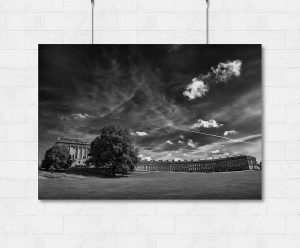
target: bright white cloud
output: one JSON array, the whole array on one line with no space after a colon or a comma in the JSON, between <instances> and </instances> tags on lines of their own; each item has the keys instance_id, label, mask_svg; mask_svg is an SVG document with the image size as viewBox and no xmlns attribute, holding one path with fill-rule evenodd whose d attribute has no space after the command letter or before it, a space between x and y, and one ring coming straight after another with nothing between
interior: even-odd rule
<instances>
[{"instance_id":1,"label":"bright white cloud","mask_svg":"<svg viewBox=\"0 0 300 248\"><path fill-rule=\"evenodd\" d=\"M238 134L238 132L234 130L229 130L231 131L226 131L224 132L224 136L233 135Z\"/></svg>"},{"instance_id":2,"label":"bright white cloud","mask_svg":"<svg viewBox=\"0 0 300 248\"><path fill-rule=\"evenodd\" d=\"M166 143L172 145L174 144L172 141L168 140L167 139Z\"/></svg>"},{"instance_id":3,"label":"bright white cloud","mask_svg":"<svg viewBox=\"0 0 300 248\"><path fill-rule=\"evenodd\" d=\"M146 136L149 134L147 132L143 131L137 131L136 134L138 136Z\"/></svg>"},{"instance_id":4,"label":"bright white cloud","mask_svg":"<svg viewBox=\"0 0 300 248\"><path fill-rule=\"evenodd\" d=\"M142 154L138 155L138 156L141 160L145 160L150 161L151 159L151 157L149 156L145 156Z\"/></svg>"},{"instance_id":5,"label":"bright white cloud","mask_svg":"<svg viewBox=\"0 0 300 248\"><path fill-rule=\"evenodd\" d=\"M233 61L221 62L216 66L218 67L212 67L211 69L215 75L216 79L221 82L225 82L229 80L233 77L235 76L236 77L240 76L241 71L242 61L240 60L235 60Z\"/></svg>"},{"instance_id":6,"label":"bright white cloud","mask_svg":"<svg viewBox=\"0 0 300 248\"><path fill-rule=\"evenodd\" d=\"M196 146L196 145L191 138L190 140L189 138L187 145L191 147L191 148L195 148Z\"/></svg>"},{"instance_id":7,"label":"bright white cloud","mask_svg":"<svg viewBox=\"0 0 300 248\"><path fill-rule=\"evenodd\" d=\"M239 77L241 73L242 61L237 59L232 61L221 62L215 67L211 67L211 71L205 74L202 74L192 79L192 82L187 85L184 92L183 93L184 96L188 97L188 100L194 100L197 98L201 98L206 95L209 91L208 81L209 82L216 82L214 83L222 82L226 82L232 78L235 77Z\"/></svg>"},{"instance_id":8,"label":"bright white cloud","mask_svg":"<svg viewBox=\"0 0 300 248\"><path fill-rule=\"evenodd\" d=\"M85 113L84 114L80 113L74 113L71 115L75 118L73 119L85 119L89 117L89 115Z\"/></svg>"},{"instance_id":9,"label":"bright white cloud","mask_svg":"<svg viewBox=\"0 0 300 248\"><path fill-rule=\"evenodd\" d=\"M210 152L213 154L217 154L220 153L220 150L216 149L218 150L214 150Z\"/></svg>"},{"instance_id":10,"label":"bright white cloud","mask_svg":"<svg viewBox=\"0 0 300 248\"><path fill-rule=\"evenodd\" d=\"M185 142L181 140L178 140L179 145L180 144L183 144Z\"/></svg>"},{"instance_id":11,"label":"bright white cloud","mask_svg":"<svg viewBox=\"0 0 300 248\"><path fill-rule=\"evenodd\" d=\"M209 90L208 86L201 80L200 80L197 78L193 78L191 83L187 85L185 90L183 93L184 96L188 97L189 100L194 100L194 99L203 97Z\"/></svg>"},{"instance_id":12,"label":"bright white cloud","mask_svg":"<svg viewBox=\"0 0 300 248\"><path fill-rule=\"evenodd\" d=\"M174 158L174 161L184 161L180 158Z\"/></svg>"},{"instance_id":13,"label":"bright white cloud","mask_svg":"<svg viewBox=\"0 0 300 248\"><path fill-rule=\"evenodd\" d=\"M209 120L207 121L200 119L196 123L192 125L192 128L202 128L200 127L207 128L218 128L224 125L220 123L219 122L218 124L216 120Z\"/></svg>"},{"instance_id":14,"label":"bright white cloud","mask_svg":"<svg viewBox=\"0 0 300 248\"><path fill-rule=\"evenodd\" d=\"M184 135L180 135L179 137L180 139L184 139Z\"/></svg>"}]
</instances>

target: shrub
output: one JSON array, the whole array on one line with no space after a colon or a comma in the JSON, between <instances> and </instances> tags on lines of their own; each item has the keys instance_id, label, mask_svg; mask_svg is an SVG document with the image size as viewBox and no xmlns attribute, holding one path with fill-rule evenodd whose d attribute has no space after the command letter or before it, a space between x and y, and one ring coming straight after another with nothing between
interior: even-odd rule
<instances>
[{"instance_id":1,"label":"shrub","mask_svg":"<svg viewBox=\"0 0 300 248\"><path fill-rule=\"evenodd\" d=\"M46 170L57 170L68 169L70 168L73 161L72 160L68 150L65 146L61 145L54 145L54 146L47 150L45 156L44 160L42 162L41 167Z\"/></svg>"}]
</instances>

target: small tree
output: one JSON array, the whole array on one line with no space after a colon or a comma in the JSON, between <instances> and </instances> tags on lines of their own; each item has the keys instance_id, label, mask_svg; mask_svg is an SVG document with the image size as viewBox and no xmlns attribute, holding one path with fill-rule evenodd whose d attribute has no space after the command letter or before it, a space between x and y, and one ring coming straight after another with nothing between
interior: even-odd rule
<instances>
[{"instance_id":1,"label":"small tree","mask_svg":"<svg viewBox=\"0 0 300 248\"><path fill-rule=\"evenodd\" d=\"M54 146L47 150L45 156L44 160L42 162L41 167L47 170L51 169L52 170L58 170L65 169L69 169L73 161L72 160L68 150L65 146L61 145L54 145Z\"/></svg>"},{"instance_id":2,"label":"small tree","mask_svg":"<svg viewBox=\"0 0 300 248\"><path fill-rule=\"evenodd\" d=\"M111 173L113 176L117 173L124 174L134 170L134 166L138 161L138 154L137 149L134 149L132 136L130 130L114 125L104 126L100 133L100 135L93 140L91 144L89 155L90 157L86 163L95 165L96 167L109 168L111 169Z\"/></svg>"}]
</instances>

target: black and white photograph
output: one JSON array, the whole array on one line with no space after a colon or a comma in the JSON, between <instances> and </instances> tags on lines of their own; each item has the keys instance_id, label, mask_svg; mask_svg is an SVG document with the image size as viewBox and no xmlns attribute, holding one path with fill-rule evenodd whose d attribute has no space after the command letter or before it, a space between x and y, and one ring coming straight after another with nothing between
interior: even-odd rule
<instances>
[{"instance_id":1,"label":"black and white photograph","mask_svg":"<svg viewBox=\"0 0 300 248\"><path fill-rule=\"evenodd\" d=\"M130 45L45 45L39 45L38 52L38 188L39 199L231 199L262 200L263 153L262 148L262 108L261 45L199 45L195 44L145 45L140 44Z\"/></svg>"}]
</instances>

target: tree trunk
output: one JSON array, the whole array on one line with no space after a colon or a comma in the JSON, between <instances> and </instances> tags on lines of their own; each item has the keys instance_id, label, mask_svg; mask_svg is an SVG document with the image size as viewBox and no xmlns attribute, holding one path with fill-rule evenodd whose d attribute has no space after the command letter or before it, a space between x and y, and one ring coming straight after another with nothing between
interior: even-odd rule
<instances>
[{"instance_id":1,"label":"tree trunk","mask_svg":"<svg viewBox=\"0 0 300 248\"><path fill-rule=\"evenodd\" d=\"M112 176L114 177L116 173L116 168L115 164L113 164L112 169Z\"/></svg>"}]
</instances>

